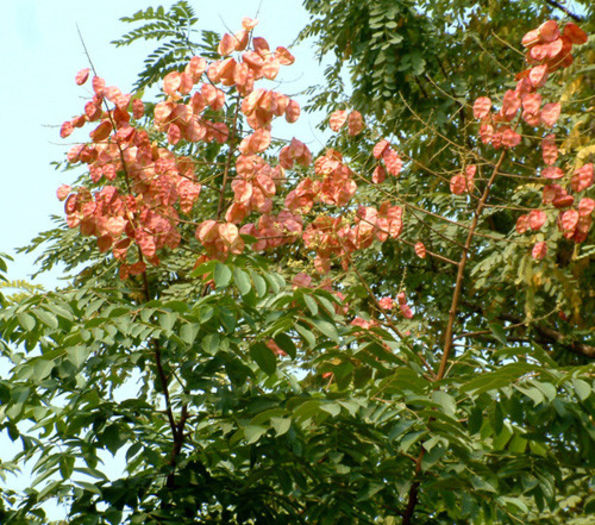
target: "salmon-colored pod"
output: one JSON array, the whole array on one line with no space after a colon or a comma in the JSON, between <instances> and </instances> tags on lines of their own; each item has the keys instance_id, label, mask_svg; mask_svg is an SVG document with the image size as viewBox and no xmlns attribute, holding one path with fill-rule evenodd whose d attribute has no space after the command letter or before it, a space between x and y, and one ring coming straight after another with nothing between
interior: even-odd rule
<instances>
[{"instance_id":1,"label":"salmon-colored pod","mask_svg":"<svg viewBox=\"0 0 595 525\"><path fill-rule=\"evenodd\" d=\"M236 63L234 58L230 57L220 63L219 68L218 74L220 82L225 86L229 86L234 85L234 74Z\"/></svg>"},{"instance_id":2,"label":"salmon-colored pod","mask_svg":"<svg viewBox=\"0 0 595 525\"><path fill-rule=\"evenodd\" d=\"M270 53L270 48L268 43L266 39L262 37L254 37L252 41L253 49L254 47L255 52L259 54L262 58L266 58Z\"/></svg>"},{"instance_id":3,"label":"salmon-colored pod","mask_svg":"<svg viewBox=\"0 0 595 525\"><path fill-rule=\"evenodd\" d=\"M275 55L277 59L281 65L290 65L294 63L295 57L284 47L278 46L275 51Z\"/></svg>"},{"instance_id":4,"label":"salmon-colored pod","mask_svg":"<svg viewBox=\"0 0 595 525\"><path fill-rule=\"evenodd\" d=\"M569 39L573 44L582 44L587 42L588 38L587 34L579 27L573 23L567 23L563 31L563 35Z\"/></svg>"},{"instance_id":5,"label":"salmon-colored pod","mask_svg":"<svg viewBox=\"0 0 595 525\"><path fill-rule=\"evenodd\" d=\"M94 102L90 101L85 104L84 110L87 117L90 122L95 121L100 119L102 115L102 111L101 107L97 105Z\"/></svg>"},{"instance_id":6,"label":"salmon-colored pod","mask_svg":"<svg viewBox=\"0 0 595 525\"><path fill-rule=\"evenodd\" d=\"M132 114L133 118L137 120L143 117L144 115L144 106L143 102L139 99L133 99L132 104Z\"/></svg>"},{"instance_id":7,"label":"salmon-colored pod","mask_svg":"<svg viewBox=\"0 0 595 525\"><path fill-rule=\"evenodd\" d=\"M67 121L62 124L62 125L60 129L60 137L62 138L66 138L70 135L71 135L74 129L73 125L71 121Z\"/></svg>"},{"instance_id":8,"label":"salmon-colored pod","mask_svg":"<svg viewBox=\"0 0 595 525\"><path fill-rule=\"evenodd\" d=\"M364 126L364 121L362 116L359 111L354 110L350 112L347 119L348 127L348 134L351 136L355 136L359 134L363 130Z\"/></svg>"},{"instance_id":9,"label":"salmon-colored pod","mask_svg":"<svg viewBox=\"0 0 595 525\"><path fill-rule=\"evenodd\" d=\"M180 87L182 79L181 78L181 74L177 71L172 71L165 76L163 80L163 91L167 94L173 98L177 97L176 90Z\"/></svg>"},{"instance_id":10,"label":"salmon-colored pod","mask_svg":"<svg viewBox=\"0 0 595 525\"><path fill-rule=\"evenodd\" d=\"M241 107L242 112L247 116L250 116L258 105L260 99L264 94L266 90L259 88L251 92L248 96L243 99Z\"/></svg>"},{"instance_id":11,"label":"salmon-colored pod","mask_svg":"<svg viewBox=\"0 0 595 525\"><path fill-rule=\"evenodd\" d=\"M299 118L300 114L300 107L298 103L294 100L290 99L285 112L285 117L287 122L292 123L296 122Z\"/></svg>"},{"instance_id":12,"label":"salmon-colored pod","mask_svg":"<svg viewBox=\"0 0 595 525\"><path fill-rule=\"evenodd\" d=\"M347 119L348 114L346 110L337 110L330 115L329 122L329 126L333 132L338 132L345 123Z\"/></svg>"},{"instance_id":13,"label":"salmon-colored pod","mask_svg":"<svg viewBox=\"0 0 595 525\"><path fill-rule=\"evenodd\" d=\"M487 97L483 96L476 99L473 105L473 114L476 119L483 119L488 115L492 105L492 101Z\"/></svg>"},{"instance_id":14,"label":"salmon-colored pod","mask_svg":"<svg viewBox=\"0 0 595 525\"><path fill-rule=\"evenodd\" d=\"M233 202L226 212L225 217L226 221L230 223L238 224L244 220L248 214L249 210L247 206L238 202Z\"/></svg>"},{"instance_id":15,"label":"salmon-colored pod","mask_svg":"<svg viewBox=\"0 0 595 525\"><path fill-rule=\"evenodd\" d=\"M555 142L555 135L550 134L545 137L541 140L542 156L545 164L551 166L556 162L558 155L558 149Z\"/></svg>"},{"instance_id":16,"label":"salmon-colored pod","mask_svg":"<svg viewBox=\"0 0 595 525\"><path fill-rule=\"evenodd\" d=\"M244 17L242 20L242 27L247 31L249 31L253 29L258 23L258 21L249 17Z\"/></svg>"},{"instance_id":17,"label":"salmon-colored pod","mask_svg":"<svg viewBox=\"0 0 595 525\"><path fill-rule=\"evenodd\" d=\"M534 231L538 231L542 227L546 220L546 213L541 210L532 210L528 215L528 221L530 228Z\"/></svg>"},{"instance_id":18,"label":"salmon-colored pod","mask_svg":"<svg viewBox=\"0 0 595 525\"><path fill-rule=\"evenodd\" d=\"M536 66L530 69L528 77L531 84L534 88L538 88L542 86L545 82L547 78L547 74L548 70L547 65L541 64L543 65Z\"/></svg>"},{"instance_id":19,"label":"salmon-colored pod","mask_svg":"<svg viewBox=\"0 0 595 525\"><path fill-rule=\"evenodd\" d=\"M280 65L278 60L273 57L269 56L266 60L262 68L262 72L263 76L269 80L274 80L279 72Z\"/></svg>"},{"instance_id":20,"label":"salmon-colored pod","mask_svg":"<svg viewBox=\"0 0 595 525\"><path fill-rule=\"evenodd\" d=\"M207 66L206 60L203 57L195 56L190 59L188 64L186 65L185 72L189 73L192 77L193 83L195 84L199 82L202 75L206 70Z\"/></svg>"},{"instance_id":21,"label":"salmon-colored pod","mask_svg":"<svg viewBox=\"0 0 595 525\"><path fill-rule=\"evenodd\" d=\"M249 42L249 38L250 34L249 30L243 29L233 34L236 41L235 48L236 51L241 51L245 50Z\"/></svg>"},{"instance_id":22,"label":"salmon-colored pod","mask_svg":"<svg viewBox=\"0 0 595 525\"><path fill-rule=\"evenodd\" d=\"M99 142L103 141L107 139L111 133L113 128L111 122L108 120L104 120L89 134L93 142Z\"/></svg>"},{"instance_id":23,"label":"salmon-colored pod","mask_svg":"<svg viewBox=\"0 0 595 525\"><path fill-rule=\"evenodd\" d=\"M75 83L78 85L83 85L87 80L89 76L90 71L89 67L81 70L76 74L75 79Z\"/></svg>"},{"instance_id":24,"label":"salmon-colored pod","mask_svg":"<svg viewBox=\"0 0 595 525\"><path fill-rule=\"evenodd\" d=\"M422 259L426 257L426 249L424 243L420 241L415 244L414 248L416 255Z\"/></svg>"},{"instance_id":25,"label":"salmon-colored pod","mask_svg":"<svg viewBox=\"0 0 595 525\"><path fill-rule=\"evenodd\" d=\"M224 56L229 55L236 50L236 48L238 41L234 36L229 34L230 33L225 33L222 38L218 46L217 50L219 55Z\"/></svg>"},{"instance_id":26,"label":"salmon-colored pod","mask_svg":"<svg viewBox=\"0 0 595 525\"><path fill-rule=\"evenodd\" d=\"M182 130L182 136L187 140L191 142L197 142L205 138L207 131L205 126L197 119L193 118L189 124Z\"/></svg>"},{"instance_id":27,"label":"salmon-colored pod","mask_svg":"<svg viewBox=\"0 0 595 525\"><path fill-rule=\"evenodd\" d=\"M558 102L552 103L545 104L541 112L541 122L545 124L546 126L551 127L555 124L558 119L560 115L561 109L561 104Z\"/></svg>"},{"instance_id":28,"label":"salmon-colored pod","mask_svg":"<svg viewBox=\"0 0 595 525\"><path fill-rule=\"evenodd\" d=\"M379 184L383 182L386 178L386 173L385 169L381 166L376 166L376 167L373 172L372 177L371 179L374 184Z\"/></svg>"},{"instance_id":29,"label":"salmon-colored pod","mask_svg":"<svg viewBox=\"0 0 595 525\"><path fill-rule=\"evenodd\" d=\"M94 76L92 80L92 86L95 93L99 96L103 96L103 91L105 87L105 81L104 79L97 76Z\"/></svg>"},{"instance_id":30,"label":"salmon-colored pod","mask_svg":"<svg viewBox=\"0 0 595 525\"><path fill-rule=\"evenodd\" d=\"M578 192L583 191L591 186L593 182L593 163L588 163L583 166L575 171L571 179L571 186L574 192Z\"/></svg>"},{"instance_id":31,"label":"salmon-colored pod","mask_svg":"<svg viewBox=\"0 0 595 525\"><path fill-rule=\"evenodd\" d=\"M542 260L547 254L547 244L543 241L541 241L536 243L533 247L532 252L531 254L534 259L538 260Z\"/></svg>"}]
</instances>

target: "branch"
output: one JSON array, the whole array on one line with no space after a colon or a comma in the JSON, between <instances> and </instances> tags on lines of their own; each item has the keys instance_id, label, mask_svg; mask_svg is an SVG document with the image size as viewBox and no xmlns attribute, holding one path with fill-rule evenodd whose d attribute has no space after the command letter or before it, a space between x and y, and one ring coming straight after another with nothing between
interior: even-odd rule
<instances>
[{"instance_id":1,"label":"branch","mask_svg":"<svg viewBox=\"0 0 595 525\"><path fill-rule=\"evenodd\" d=\"M557 344L580 356L595 360L595 346L576 341L567 341L567 336L551 327L535 323L528 324L520 318L508 313L502 313L497 316L497 319L509 322L514 324L502 327L506 331L521 328L531 328L541 337L540 342L547 344ZM454 339L468 338L492 334L491 330L478 330L478 331L462 333ZM466 301L463 303L469 308L479 314L484 315L484 309ZM551 314L548 315L534 321L543 320Z\"/></svg>"},{"instance_id":2,"label":"branch","mask_svg":"<svg viewBox=\"0 0 595 525\"><path fill-rule=\"evenodd\" d=\"M488 196L490 190L505 156L506 151L503 151L498 160L476 208L468 233L459 264L458 269L455 287L453 294L452 301L445 333L445 339L442 357L437 375L437 380L443 379L445 373L453 342L453 330L460 297L462 289L464 272L469 255L471 245L478 222Z\"/></svg>"},{"instance_id":3,"label":"branch","mask_svg":"<svg viewBox=\"0 0 595 525\"><path fill-rule=\"evenodd\" d=\"M584 343L571 341L566 341L565 335L552 328L551 327L537 324L533 324L529 326L534 329L541 337L543 342L556 343L568 349L575 354L591 359L595 359L595 346ZM522 323L519 319L509 314L504 313L500 317L505 320L516 323Z\"/></svg>"},{"instance_id":4,"label":"branch","mask_svg":"<svg viewBox=\"0 0 595 525\"><path fill-rule=\"evenodd\" d=\"M173 445L170 457L169 464L171 470L167 477L166 486L172 489L175 485L175 469L178 456L182 448L184 441L184 430L185 424L188 418L188 411L187 404L183 405L179 422L175 423L169 392L168 381L163 368L161 357L161 352L158 342L154 340L155 352L155 358L160 382L165 400L167 417L173 438Z\"/></svg>"},{"instance_id":5,"label":"branch","mask_svg":"<svg viewBox=\"0 0 595 525\"><path fill-rule=\"evenodd\" d=\"M165 400L167 417L172 433L175 442L178 432L172 409L168 386L168 381L163 368L161 357L161 351L158 343L155 339L153 342L155 348L154 352L158 375Z\"/></svg>"},{"instance_id":6,"label":"branch","mask_svg":"<svg viewBox=\"0 0 595 525\"><path fill-rule=\"evenodd\" d=\"M412 521L414 510L418 500L418 496L420 481L416 479L413 483L410 488L408 496L408 501L407 506L403 514L402 525L410 525L413 523ZM423 447L415 461L415 475L416 477L420 474L421 470L421 463L423 459L425 453L425 449Z\"/></svg>"},{"instance_id":7,"label":"branch","mask_svg":"<svg viewBox=\"0 0 595 525\"><path fill-rule=\"evenodd\" d=\"M549 5L562 11L567 15L574 20L578 22L583 22L584 18L570 11L569 9L562 5L558 2L554 0L545 0Z\"/></svg>"}]
</instances>

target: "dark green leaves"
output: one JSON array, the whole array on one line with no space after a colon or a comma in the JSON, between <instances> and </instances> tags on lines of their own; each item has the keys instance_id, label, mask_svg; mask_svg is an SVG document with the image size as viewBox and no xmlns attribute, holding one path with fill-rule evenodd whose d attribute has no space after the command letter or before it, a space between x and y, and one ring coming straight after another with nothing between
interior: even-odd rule
<instances>
[{"instance_id":1,"label":"dark green leaves","mask_svg":"<svg viewBox=\"0 0 595 525\"><path fill-rule=\"evenodd\" d=\"M269 349L264 343L258 342L251 346L250 351L250 355L264 372L270 375L274 373L276 369L276 359L271 349Z\"/></svg>"}]
</instances>

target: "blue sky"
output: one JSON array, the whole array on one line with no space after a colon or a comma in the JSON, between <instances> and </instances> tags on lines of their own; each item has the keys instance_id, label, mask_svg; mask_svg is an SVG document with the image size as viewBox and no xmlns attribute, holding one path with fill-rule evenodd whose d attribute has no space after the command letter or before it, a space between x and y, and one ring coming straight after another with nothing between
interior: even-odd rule
<instances>
[{"instance_id":1,"label":"blue sky","mask_svg":"<svg viewBox=\"0 0 595 525\"><path fill-rule=\"evenodd\" d=\"M153 48L154 42L118 49L109 43L123 34L130 26L117 20L149 6L171 6L172 1L108 0L93 2L86 0L9 0L3 3L3 16L0 25L0 44L4 50L2 58L3 80L0 84L1 143L3 168L0 198L0 251L14 255L14 248L25 244L39 232L52 226L48 216L62 213L62 206L55 196L56 187L67 181L64 175L53 170L49 162L63 159L68 147L58 134L62 122L81 112L86 90L74 84L74 74L88 64L76 30L77 23L99 74L111 85L117 85L125 92L130 90L144 58ZM197 0L191 2L199 17L199 28L211 29L223 33L227 29L239 30L242 16L257 16L260 22L255 33L266 38L273 45L290 45L308 19L300 0L220 0L216 2ZM282 77L286 82L279 90L294 93L322 79L322 69L312 59L310 47L306 44L292 50L297 59L293 67L282 70ZM295 135L306 143L314 140L314 128L321 115L309 118L302 114L300 121L291 130L283 129L280 133ZM19 255L9 267L9 279L28 279L34 271L34 255ZM42 275L35 281L49 288L58 284L59 271L49 275Z\"/></svg>"}]
</instances>

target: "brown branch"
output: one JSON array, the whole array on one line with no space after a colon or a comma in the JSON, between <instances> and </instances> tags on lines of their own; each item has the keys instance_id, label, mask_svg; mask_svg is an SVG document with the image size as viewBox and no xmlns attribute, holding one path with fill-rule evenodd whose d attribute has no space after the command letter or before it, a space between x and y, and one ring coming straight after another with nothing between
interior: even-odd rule
<instances>
[{"instance_id":1,"label":"brown branch","mask_svg":"<svg viewBox=\"0 0 595 525\"><path fill-rule=\"evenodd\" d=\"M533 325L532 326L544 339L555 342L568 349L572 352L583 357L586 357L590 359L595 359L595 346L589 345L584 343L569 341L565 341L565 336L559 332L547 326Z\"/></svg>"},{"instance_id":2,"label":"brown branch","mask_svg":"<svg viewBox=\"0 0 595 525\"><path fill-rule=\"evenodd\" d=\"M570 11L569 9L562 5L558 2L554 0L545 0L549 5L562 11L567 15L574 20L578 22L583 22L584 18Z\"/></svg>"},{"instance_id":3,"label":"brown branch","mask_svg":"<svg viewBox=\"0 0 595 525\"><path fill-rule=\"evenodd\" d=\"M541 342L548 343L556 343L566 348L575 354L592 359L595 359L595 346L584 343L571 341L567 341L565 335L548 326L536 324L531 324L529 327L535 330L542 339ZM505 320L519 324L524 324L517 318L512 315L504 313L500 317Z\"/></svg>"},{"instance_id":4,"label":"brown branch","mask_svg":"<svg viewBox=\"0 0 595 525\"><path fill-rule=\"evenodd\" d=\"M532 329L537 333L540 338L539 342L546 344L557 344L580 356L595 360L595 346L586 343L575 341L568 341L567 336L551 327L539 323L557 311L557 309L541 317L535 319L529 324L513 314L505 313L499 314L496 319L509 322L514 324L502 327L505 331L523 328ZM478 331L462 333L454 338L460 339L493 334L488 330L479 330ZM465 301L463 304L477 313L483 315L483 308Z\"/></svg>"},{"instance_id":5,"label":"brown branch","mask_svg":"<svg viewBox=\"0 0 595 525\"><path fill-rule=\"evenodd\" d=\"M161 350L158 342L155 339L153 342L155 359L159 378L166 405L166 411L167 417L174 440L176 440L178 432L176 423L174 417L168 387L168 380L164 371L162 361Z\"/></svg>"},{"instance_id":6,"label":"brown branch","mask_svg":"<svg viewBox=\"0 0 595 525\"><path fill-rule=\"evenodd\" d=\"M443 379L446 370L449 356L452 348L453 338L453 330L460 297L462 289L464 272L469 255L470 248L481 213L484 207L490 190L505 156L506 151L503 151L500 156L486 185L483 192L474 214L459 263L455 287L453 294L449 316L445 332L445 338L443 352L437 376L437 380Z\"/></svg>"},{"instance_id":7,"label":"brown branch","mask_svg":"<svg viewBox=\"0 0 595 525\"><path fill-rule=\"evenodd\" d=\"M417 480L412 483L409 492L407 505L402 518L402 525L411 525L416 503L417 505L420 482L421 481ZM421 469L421 463L425 454L425 450L423 447L416 459L415 470L415 477L419 476Z\"/></svg>"}]
</instances>

